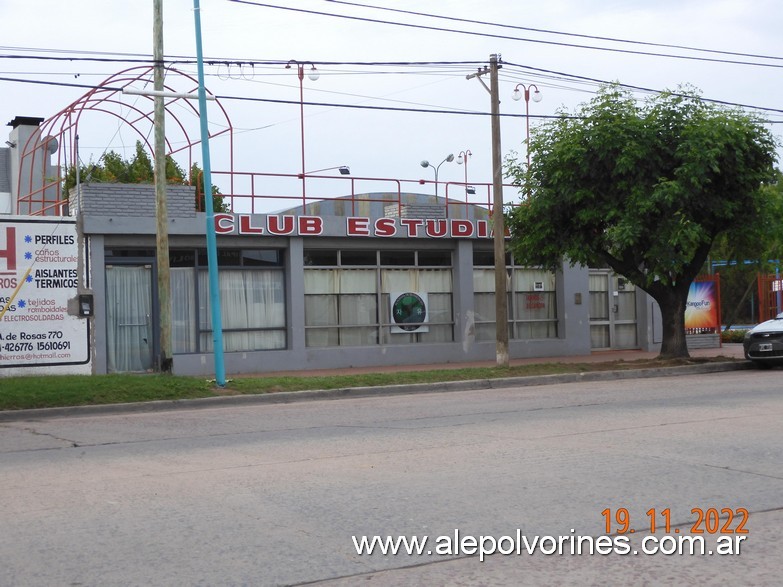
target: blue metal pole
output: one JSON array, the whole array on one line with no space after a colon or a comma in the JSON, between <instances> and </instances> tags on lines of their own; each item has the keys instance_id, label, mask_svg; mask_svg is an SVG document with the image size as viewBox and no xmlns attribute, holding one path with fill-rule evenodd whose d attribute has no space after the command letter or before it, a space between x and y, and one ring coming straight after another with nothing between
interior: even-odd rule
<instances>
[{"instance_id":1,"label":"blue metal pole","mask_svg":"<svg viewBox=\"0 0 783 587\"><path fill-rule=\"evenodd\" d=\"M199 0L194 0L194 9L198 78L198 94L203 166L203 185L206 214L206 230L211 318L213 334L213 348L216 382L218 386L223 387L226 382L223 352L223 339L220 296L217 265L217 252L211 174L208 125L201 32L201 25Z\"/></svg>"}]
</instances>

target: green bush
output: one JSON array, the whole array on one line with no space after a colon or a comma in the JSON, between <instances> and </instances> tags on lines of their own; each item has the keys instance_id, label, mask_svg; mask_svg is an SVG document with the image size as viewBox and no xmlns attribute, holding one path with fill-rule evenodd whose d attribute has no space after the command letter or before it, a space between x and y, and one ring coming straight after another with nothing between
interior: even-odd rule
<instances>
[{"instance_id":1,"label":"green bush","mask_svg":"<svg viewBox=\"0 0 783 587\"><path fill-rule=\"evenodd\" d=\"M721 336L722 342L727 343L739 343L743 342L744 337L748 330L744 329L738 329L736 330L726 330L722 331Z\"/></svg>"}]
</instances>

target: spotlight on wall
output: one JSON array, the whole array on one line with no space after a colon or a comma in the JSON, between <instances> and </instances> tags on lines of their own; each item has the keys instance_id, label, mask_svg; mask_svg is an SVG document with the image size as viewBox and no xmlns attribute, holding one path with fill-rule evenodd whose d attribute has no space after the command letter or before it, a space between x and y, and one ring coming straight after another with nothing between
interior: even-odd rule
<instances>
[{"instance_id":1,"label":"spotlight on wall","mask_svg":"<svg viewBox=\"0 0 783 587\"><path fill-rule=\"evenodd\" d=\"M13 148L15 148L17 144L16 142L10 141L5 141L5 143L8 147Z\"/></svg>"}]
</instances>

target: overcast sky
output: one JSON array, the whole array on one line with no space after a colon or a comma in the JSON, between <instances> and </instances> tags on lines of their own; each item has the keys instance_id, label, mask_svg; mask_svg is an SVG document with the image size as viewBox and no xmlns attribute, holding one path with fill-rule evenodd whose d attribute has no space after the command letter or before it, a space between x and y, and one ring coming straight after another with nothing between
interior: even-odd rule
<instances>
[{"instance_id":1,"label":"overcast sky","mask_svg":"<svg viewBox=\"0 0 783 587\"><path fill-rule=\"evenodd\" d=\"M783 5L777 0L659 0L655 1L551 0L544 2L497 0L411 1L367 0L361 4L558 32L741 53L737 55L689 51L679 48L615 42L390 12L322 0L269 0L268 4L293 10L219 0L201 1L203 47L206 60L289 61L313 62L322 74L316 82L304 77L304 102L488 113L490 96L477 80L465 79L497 52L506 64L500 73L501 113L524 115L525 103L510 100L516 83L535 83L544 95L540 103L530 103L530 115L548 115L589 100L597 87L570 75L654 89L673 89L686 82L698 87L706 98L760 107L783 109L783 44L781 40ZM153 0L63 2L58 0L0 0L0 20L3 24L0 77L95 85L120 71L140 65L132 62L48 61L29 57L151 57ZM490 121L488 116L370 110L305 105L306 171L348 164L354 176L433 180L433 172L418 165L423 158L437 164L450 153L471 150L468 182L491 182ZM247 172L294 173L301 171L301 152L298 78L281 64L237 67L206 65L206 86L221 99L235 132L234 170ZM86 89L0 81L2 123L20 115L51 118L86 93ZM110 149L129 155L138 137L111 117L93 111L80 120L80 157L86 163ZM192 0L164 0L164 48L166 57L196 57ZM508 117L502 121L502 150L524 153L525 119ZM213 170L229 169L228 140L224 137L211 142ZM445 162L439 172L441 182L464 180L465 167ZM304 13L303 9L415 25L407 27ZM176 111L191 137L198 137L198 118L180 106ZM697 60L594 50L569 44L702 58ZM145 99L128 95L116 97L125 113ZM368 65L375 62L448 62L460 65ZM209 109L213 133L225 121L213 104ZM415 27L434 27L518 38L508 39ZM195 77L196 66L184 63L176 68ZM432 188L411 183L403 189L431 192ZM783 121L782 112L765 112L771 121ZM294 104L234 99L230 97L288 101ZM194 88L172 79L170 83L182 91ZM169 119L172 141L181 140ZM766 66L736 64L729 61L761 63ZM769 127L780 136L783 124Z\"/></svg>"}]
</instances>

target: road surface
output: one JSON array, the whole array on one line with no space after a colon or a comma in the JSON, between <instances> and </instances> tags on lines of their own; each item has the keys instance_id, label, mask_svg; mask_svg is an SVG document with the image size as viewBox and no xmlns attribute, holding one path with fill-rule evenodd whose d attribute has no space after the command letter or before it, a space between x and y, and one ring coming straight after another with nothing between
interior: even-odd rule
<instances>
[{"instance_id":1,"label":"road surface","mask_svg":"<svg viewBox=\"0 0 783 587\"><path fill-rule=\"evenodd\" d=\"M446 393L44 419L0 422L0 585L349 585L611 585L615 584L780 585L783 569L781 526L783 522L783 395L777 370ZM640 552L642 538L653 536L661 542L667 521L672 538L702 530L711 550L723 535L741 554L686 555ZM372 536L428 539L422 555L358 554L354 542ZM597 541L603 536L622 551L624 542L639 553L571 554L568 549L579 536ZM471 555L472 537L487 550L493 545L512 554ZM546 554L558 539L565 554ZM530 555L525 549L536 540L541 549Z\"/></svg>"}]
</instances>

